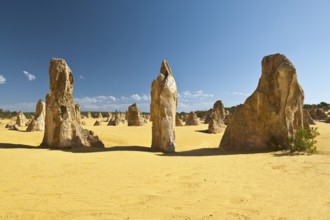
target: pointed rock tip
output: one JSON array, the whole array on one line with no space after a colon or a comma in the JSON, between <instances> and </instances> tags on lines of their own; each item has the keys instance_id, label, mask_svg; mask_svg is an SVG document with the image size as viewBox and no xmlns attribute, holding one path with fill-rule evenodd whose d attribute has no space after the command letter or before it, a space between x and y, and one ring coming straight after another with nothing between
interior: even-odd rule
<instances>
[{"instance_id":1,"label":"pointed rock tip","mask_svg":"<svg viewBox=\"0 0 330 220\"><path fill-rule=\"evenodd\" d=\"M172 75L173 75L170 67L167 61L165 60L163 60L161 64L160 73L164 74L165 76Z\"/></svg>"}]
</instances>

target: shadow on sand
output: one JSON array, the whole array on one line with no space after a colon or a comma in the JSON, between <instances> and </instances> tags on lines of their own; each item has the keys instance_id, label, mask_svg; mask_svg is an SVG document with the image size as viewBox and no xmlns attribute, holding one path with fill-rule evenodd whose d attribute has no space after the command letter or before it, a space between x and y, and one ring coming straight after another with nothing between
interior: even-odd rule
<instances>
[{"instance_id":1,"label":"shadow on sand","mask_svg":"<svg viewBox=\"0 0 330 220\"><path fill-rule=\"evenodd\" d=\"M34 146L19 144L4 143L0 143L0 149L20 149L41 150L48 150L61 151L75 153L95 153L99 152L118 151L132 151L147 152L151 152L151 151L150 147L138 146L117 146L106 148L85 147L69 148L53 148L41 145L42 146Z\"/></svg>"},{"instance_id":2,"label":"shadow on sand","mask_svg":"<svg viewBox=\"0 0 330 220\"><path fill-rule=\"evenodd\" d=\"M41 150L60 151L74 153L91 153L119 151L144 152L157 153L154 155L160 156L171 157L175 156L180 157L196 157L215 156L238 155L251 154L268 153L272 153L268 151L255 151L251 152L251 151L246 152L234 151L235 152L223 151L218 148L202 148L185 151L170 153L152 152L150 147L142 146L116 146L105 148L86 147L74 148L52 148L45 146L34 146L19 144L4 143L0 143L0 149L20 149ZM284 156L291 156L293 155L286 152L273 152L273 156L279 157Z\"/></svg>"}]
</instances>

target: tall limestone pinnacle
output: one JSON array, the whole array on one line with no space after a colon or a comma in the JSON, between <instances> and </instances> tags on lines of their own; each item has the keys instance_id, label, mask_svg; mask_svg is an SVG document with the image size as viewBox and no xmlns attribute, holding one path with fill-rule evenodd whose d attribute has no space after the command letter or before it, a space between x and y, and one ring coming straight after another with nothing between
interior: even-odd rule
<instances>
[{"instance_id":1,"label":"tall limestone pinnacle","mask_svg":"<svg viewBox=\"0 0 330 220\"><path fill-rule=\"evenodd\" d=\"M271 140L275 140L284 147L287 143L287 137L294 134L295 130L303 127L303 111L304 93L298 82L295 67L287 57L281 54L273 54L263 58L262 63L262 74L257 88L253 94L246 100L244 104L237 108L231 120L231 122L226 129L220 144L220 148L224 150L235 151L252 151L269 150Z\"/></svg>"},{"instance_id":2,"label":"tall limestone pinnacle","mask_svg":"<svg viewBox=\"0 0 330 220\"><path fill-rule=\"evenodd\" d=\"M50 61L49 73L50 81L50 91L46 98L46 114L44 138L42 144L51 147L65 148L68 147L104 147L103 143L92 133L94 132L81 128L73 100L73 93L74 77L69 67L64 59L54 58Z\"/></svg>"},{"instance_id":3,"label":"tall limestone pinnacle","mask_svg":"<svg viewBox=\"0 0 330 220\"><path fill-rule=\"evenodd\" d=\"M163 60L161 65L160 72L156 80L153 80L151 88L151 103L150 107L152 126L152 142L151 147L152 151L175 152L175 124L177 104L178 99L176 83L171 70L166 60Z\"/></svg>"}]
</instances>

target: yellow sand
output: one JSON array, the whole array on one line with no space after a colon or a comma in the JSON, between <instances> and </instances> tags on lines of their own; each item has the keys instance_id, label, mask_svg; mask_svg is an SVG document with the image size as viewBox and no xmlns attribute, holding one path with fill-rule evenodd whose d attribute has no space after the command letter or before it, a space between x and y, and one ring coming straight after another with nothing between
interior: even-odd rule
<instances>
[{"instance_id":1,"label":"yellow sand","mask_svg":"<svg viewBox=\"0 0 330 220\"><path fill-rule=\"evenodd\" d=\"M80 153L67 151L34 148L42 141L43 132L25 132L9 131L4 128L6 120L0 126L0 219L150 219L298 219L330 219L330 124L318 123L321 135L318 139L319 155L285 156L281 152L271 153L224 155L217 150L222 134L208 134L201 132L206 129L207 125L176 128L177 142L177 153L172 155L148 152L151 141L151 124L141 127L118 126L114 127L105 126L95 127L91 126L95 120L88 120L86 127L95 131L109 149L103 152Z\"/></svg>"}]
</instances>

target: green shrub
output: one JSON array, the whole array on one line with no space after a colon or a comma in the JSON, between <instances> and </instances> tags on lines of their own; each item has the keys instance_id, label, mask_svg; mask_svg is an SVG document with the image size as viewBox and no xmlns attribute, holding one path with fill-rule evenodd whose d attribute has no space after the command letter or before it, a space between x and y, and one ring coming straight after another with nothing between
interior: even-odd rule
<instances>
[{"instance_id":1,"label":"green shrub","mask_svg":"<svg viewBox=\"0 0 330 220\"><path fill-rule=\"evenodd\" d=\"M316 142L318 142L314 139L319 135L317 128L311 128L307 129L298 129L294 135L289 137L288 140L289 148L290 152L306 152L312 154L316 152L317 151Z\"/></svg>"}]
</instances>

